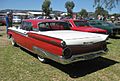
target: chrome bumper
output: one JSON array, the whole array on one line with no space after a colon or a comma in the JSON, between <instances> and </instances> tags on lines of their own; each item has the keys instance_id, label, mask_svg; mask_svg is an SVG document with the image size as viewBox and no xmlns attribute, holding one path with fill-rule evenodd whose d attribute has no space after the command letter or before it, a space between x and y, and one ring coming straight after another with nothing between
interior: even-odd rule
<instances>
[{"instance_id":1,"label":"chrome bumper","mask_svg":"<svg viewBox=\"0 0 120 81\"><path fill-rule=\"evenodd\" d=\"M63 64L67 64L79 61L81 61L93 59L103 55L107 53L107 51L106 51L100 50L102 51L92 52L80 55L74 55L69 59L65 59L61 56L60 58L59 56L59 62Z\"/></svg>"},{"instance_id":2,"label":"chrome bumper","mask_svg":"<svg viewBox=\"0 0 120 81\"><path fill-rule=\"evenodd\" d=\"M93 52L82 54L72 55L72 57L68 59L66 59L62 56L57 56L59 55L52 54L46 51L44 51L44 50L37 47L33 47L33 49L34 53L39 55L43 57L43 58L47 58L53 60L62 64L68 64L79 61L88 60L93 59L97 57L101 56L107 53L108 50L104 51L105 50L96 51L98 52Z\"/></svg>"}]
</instances>

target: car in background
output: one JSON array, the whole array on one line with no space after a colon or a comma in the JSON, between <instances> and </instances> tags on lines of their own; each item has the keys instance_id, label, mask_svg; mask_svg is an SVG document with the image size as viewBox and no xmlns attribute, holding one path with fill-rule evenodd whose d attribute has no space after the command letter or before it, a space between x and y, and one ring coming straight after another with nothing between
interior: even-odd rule
<instances>
[{"instance_id":1,"label":"car in background","mask_svg":"<svg viewBox=\"0 0 120 81\"><path fill-rule=\"evenodd\" d=\"M115 21L114 23L116 27L116 28L120 28L120 21ZM120 34L120 30L118 30L119 35Z\"/></svg>"},{"instance_id":2,"label":"car in background","mask_svg":"<svg viewBox=\"0 0 120 81\"><path fill-rule=\"evenodd\" d=\"M96 58L103 55L107 52L107 45L106 41L108 37L108 35L99 34L83 32L74 31L70 30L69 25L69 24L63 21L58 20L38 19L30 19L26 20L23 20L20 27L12 27L8 28L8 37L11 41L12 45L18 45L34 53L35 54L37 54L38 58L41 62L46 62L47 59L50 59L63 64L67 64L78 61L83 60L88 60Z\"/></svg>"},{"instance_id":3,"label":"car in background","mask_svg":"<svg viewBox=\"0 0 120 81\"><path fill-rule=\"evenodd\" d=\"M20 16L13 16L13 23L17 24L21 23L21 19L22 20Z\"/></svg>"},{"instance_id":4,"label":"car in background","mask_svg":"<svg viewBox=\"0 0 120 81\"><path fill-rule=\"evenodd\" d=\"M107 34L107 30L99 29L101 28L96 28L92 26L90 26L88 22L85 20L79 20L75 19L77 20L71 19L64 19L64 21L68 22L70 25L70 29L73 30L78 31L87 32L96 33Z\"/></svg>"},{"instance_id":5,"label":"car in background","mask_svg":"<svg viewBox=\"0 0 120 81\"><path fill-rule=\"evenodd\" d=\"M6 25L6 23L5 16L0 16L0 25Z\"/></svg>"},{"instance_id":6,"label":"car in background","mask_svg":"<svg viewBox=\"0 0 120 81\"><path fill-rule=\"evenodd\" d=\"M44 19L44 16L39 16L34 19Z\"/></svg>"},{"instance_id":7,"label":"car in background","mask_svg":"<svg viewBox=\"0 0 120 81\"><path fill-rule=\"evenodd\" d=\"M120 28L120 21L115 21L114 23L116 27Z\"/></svg>"},{"instance_id":8,"label":"car in background","mask_svg":"<svg viewBox=\"0 0 120 81\"><path fill-rule=\"evenodd\" d=\"M120 28L117 27L113 24L105 21L99 20L90 20L89 22L91 26L95 26L94 27L103 29L108 31L108 33L110 36L114 36L120 32Z\"/></svg>"}]
</instances>

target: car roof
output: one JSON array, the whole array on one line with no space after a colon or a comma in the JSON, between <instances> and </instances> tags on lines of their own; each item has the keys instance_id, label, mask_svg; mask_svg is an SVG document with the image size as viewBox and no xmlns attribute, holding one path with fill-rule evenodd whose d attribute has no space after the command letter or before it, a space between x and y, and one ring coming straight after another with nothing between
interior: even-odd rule
<instances>
[{"instance_id":1,"label":"car roof","mask_svg":"<svg viewBox=\"0 0 120 81\"><path fill-rule=\"evenodd\" d=\"M65 21L77 21L86 22L88 20L84 20L76 19L62 19Z\"/></svg>"},{"instance_id":2,"label":"car roof","mask_svg":"<svg viewBox=\"0 0 120 81\"><path fill-rule=\"evenodd\" d=\"M62 20L58 20L46 19L26 19L22 21L34 22L54 22L57 21L55 22L59 21L58 22Z\"/></svg>"}]
</instances>

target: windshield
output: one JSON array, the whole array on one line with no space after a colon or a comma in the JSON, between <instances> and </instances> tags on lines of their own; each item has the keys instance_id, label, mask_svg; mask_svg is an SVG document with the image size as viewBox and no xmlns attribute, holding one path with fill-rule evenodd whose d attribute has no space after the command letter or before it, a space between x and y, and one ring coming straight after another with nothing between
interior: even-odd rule
<instances>
[{"instance_id":1,"label":"windshield","mask_svg":"<svg viewBox=\"0 0 120 81\"><path fill-rule=\"evenodd\" d=\"M89 26L89 23L84 21L74 21L74 22L77 27L84 26Z\"/></svg>"},{"instance_id":2,"label":"windshield","mask_svg":"<svg viewBox=\"0 0 120 81\"><path fill-rule=\"evenodd\" d=\"M103 21L90 21L90 24L93 25L97 25L104 26L108 26L109 27L110 25L110 27L115 25L114 24Z\"/></svg>"},{"instance_id":3,"label":"windshield","mask_svg":"<svg viewBox=\"0 0 120 81\"><path fill-rule=\"evenodd\" d=\"M39 23L38 26L40 31L46 31L59 30L70 30L69 24L65 22L41 22L43 23Z\"/></svg>"}]
</instances>

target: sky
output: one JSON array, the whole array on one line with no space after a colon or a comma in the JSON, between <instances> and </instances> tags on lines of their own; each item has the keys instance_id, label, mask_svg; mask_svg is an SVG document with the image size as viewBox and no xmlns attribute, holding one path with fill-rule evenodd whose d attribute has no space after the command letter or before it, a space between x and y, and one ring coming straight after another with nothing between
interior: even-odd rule
<instances>
[{"instance_id":1,"label":"sky","mask_svg":"<svg viewBox=\"0 0 120 81\"><path fill-rule=\"evenodd\" d=\"M44 0L0 0L0 10L7 9L11 9L26 10L42 10L42 8L41 7ZM94 12L95 10L94 6L93 8L94 0L70 0L73 1L75 4L75 8L74 6L73 12L78 12L82 9L85 9L89 12ZM65 11L66 13L65 2L69 0L51 0L51 6L53 10ZM117 8L113 8L110 12L109 10L109 13L120 13L120 4L115 7Z\"/></svg>"}]
</instances>

